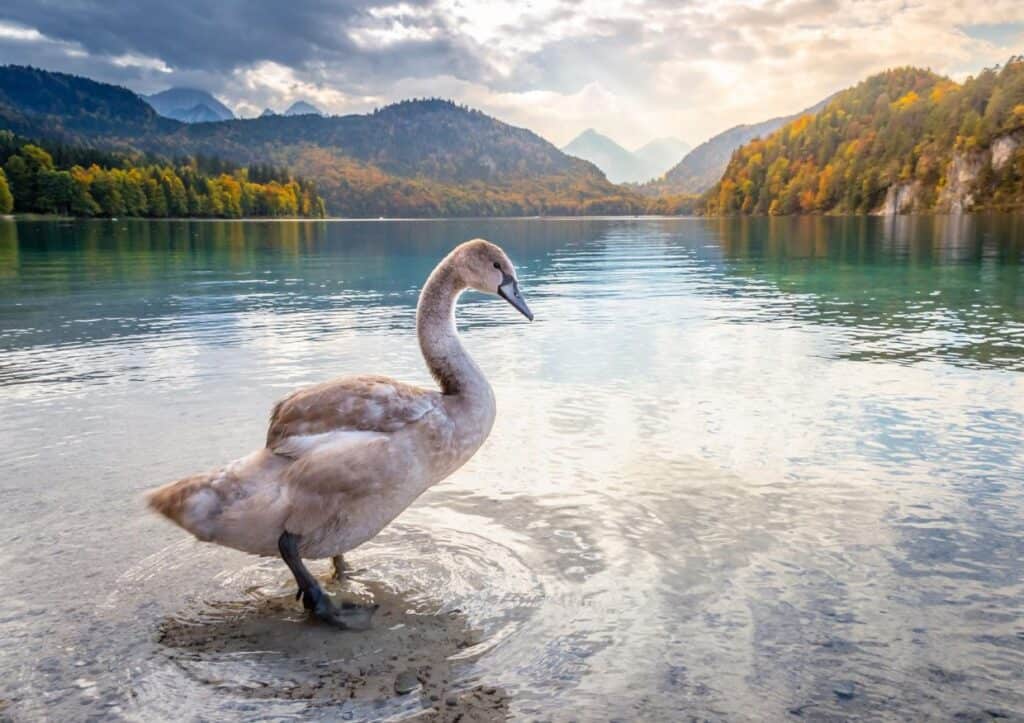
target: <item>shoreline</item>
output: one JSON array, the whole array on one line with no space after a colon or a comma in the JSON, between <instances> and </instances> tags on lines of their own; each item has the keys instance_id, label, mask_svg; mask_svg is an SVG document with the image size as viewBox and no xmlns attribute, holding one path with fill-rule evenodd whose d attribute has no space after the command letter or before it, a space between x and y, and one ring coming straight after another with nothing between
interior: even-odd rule
<instances>
[{"instance_id":1,"label":"shoreline","mask_svg":"<svg viewBox=\"0 0 1024 723\"><path fill-rule=\"evenodd\" d=\"M253 217L231 218L196 217L87 217L41 214L0 214L0 221L25 221L110 222L133 221L162 222L198 222L243 223L317 222L371 223L380 222L444 222L467 221L538 221L607 220L710 220L755 219L869 218L889 219L906 218L953 218L995 215L1006 216L1024 215L1024 209L1009 210L986 210L966 213L858 214L796 214L784 216L758 215L659 215L655 214L633 215L481 216L389 217L328 217L320 218L298 217Z\"/></svg>"}]
</instances>

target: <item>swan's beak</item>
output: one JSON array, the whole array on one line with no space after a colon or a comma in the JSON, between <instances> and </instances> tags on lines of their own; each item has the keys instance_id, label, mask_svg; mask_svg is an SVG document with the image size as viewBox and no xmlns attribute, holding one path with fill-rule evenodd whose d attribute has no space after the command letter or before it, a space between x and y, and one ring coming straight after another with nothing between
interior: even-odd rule
<instances>
[{"instance_id":1,"label":"swan's beak","mask_svg":"<svg viewBox=\"0 0 1024 723\"><path fill-rule=\"evenodd\" d=\"M517 280L508 274L505 274L502 282L498 288L498 294L529 320L532 321L534 316L523 298L519 289Z\"/></svg>"}]
</instances>

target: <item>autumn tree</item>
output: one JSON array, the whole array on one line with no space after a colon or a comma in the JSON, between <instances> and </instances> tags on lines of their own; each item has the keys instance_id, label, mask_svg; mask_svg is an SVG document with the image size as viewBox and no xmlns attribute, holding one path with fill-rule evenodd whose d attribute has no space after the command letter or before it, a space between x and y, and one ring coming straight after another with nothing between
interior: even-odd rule
<instances>
[{"instance_id":1,"label":"autumn tree","mask_svg":"<svg viewBox=\"0 0 1024 723\"><path fill-rule=\"evenodd\" d=\"M14 200L9 188L6 175L1 167L0 170L0 214L9 214L13 210L14 204Z\"/></svg>"}]
</instances>

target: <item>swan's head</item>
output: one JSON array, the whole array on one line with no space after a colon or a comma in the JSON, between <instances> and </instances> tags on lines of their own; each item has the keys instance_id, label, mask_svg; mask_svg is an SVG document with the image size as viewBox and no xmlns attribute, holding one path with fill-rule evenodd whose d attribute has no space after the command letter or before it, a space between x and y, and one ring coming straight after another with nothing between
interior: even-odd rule
<instances>
[{"instance_id":1,"label":"swan's head","mask_svg":"<svg viewBox=\"0 0 1024 723\"><path fill-rule=\"evenodd\" d=\"M475 239L462 244L452 253L452 260L462 279L469 287L481 292L502 297L532 322L533 316L520 291L515 267L501 248L494 244L482 239Z\"/></svg>"}]
</instances>

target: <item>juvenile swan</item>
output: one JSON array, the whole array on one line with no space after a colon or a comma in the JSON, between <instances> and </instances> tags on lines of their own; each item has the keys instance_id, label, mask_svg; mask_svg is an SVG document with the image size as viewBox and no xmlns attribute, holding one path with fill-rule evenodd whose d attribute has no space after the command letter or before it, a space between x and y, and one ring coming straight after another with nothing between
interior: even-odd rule
<instances>
[{"instance_id":1,"label":"juvenile swan","mask_svg":"<svg viewBox=\"0 0 1024 723\"><path fill-rule=\"evenodd\" d=\"M295 577L304 606L321 619L340 627L366 628L374 608L333 604L301 559L338 557L375 536L428 488L449 476L472 456L488 436L495 417L495 397L485 377L463 347L455 327L454 308L461 293L468 288L502 297L532 322L533 315L521 295L514 267L500 247L479 238L457 246L432 272L420 295L417 311L417 333L421 352L441 391L414 387L383 376L349 376L299 390L274 405L265 447L218 469L186 478L151 491L148 505L202 540L260 555L280 555Z\"/></svg>"}]
</instances>

